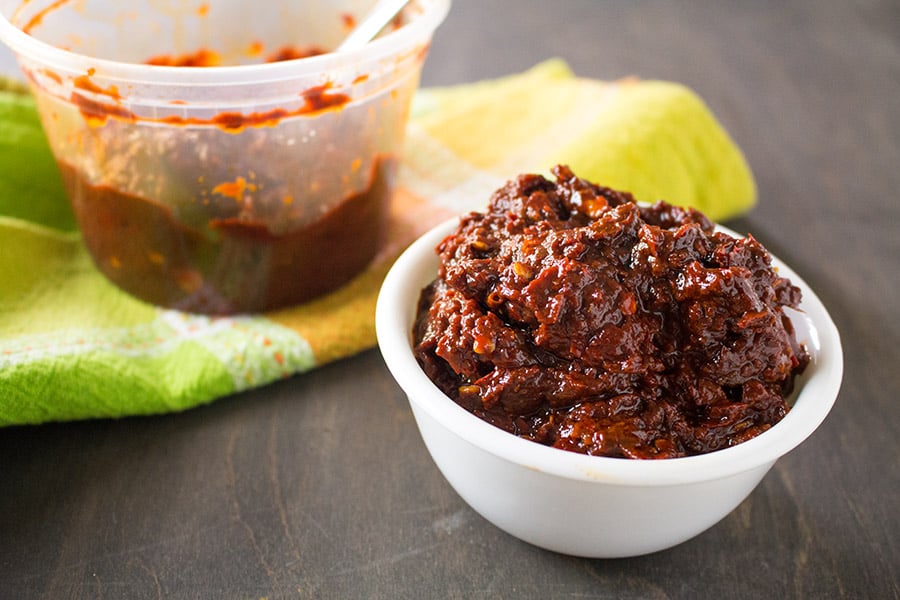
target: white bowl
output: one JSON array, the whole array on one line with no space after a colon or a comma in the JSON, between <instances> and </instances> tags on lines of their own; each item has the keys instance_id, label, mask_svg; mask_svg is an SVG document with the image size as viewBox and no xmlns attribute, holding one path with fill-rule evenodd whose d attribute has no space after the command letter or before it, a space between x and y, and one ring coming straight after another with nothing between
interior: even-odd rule
<instances>
[{"instance_id":1,"label":"white bowl","mask_svg":"<svg viewBox=\"0 0 900 600\"><path fill-rule=\"evenodd\" d=\"M475 417L446 396L423 372L413 355L411 333L420 290L437 275L438 259L433 248L458 225L457 218L436 227L412 244L398 259L385 279L376 308L377 340L389 370L408 397L421 435L434 461L453 488L475 510L499 528L535 546L567 554L588 557L624 557L649 553L677 545L710 528L744 500L777 460L805 440L824 420L838 395L844 363L838 331L818 298L794 272L773 257L779 272L803 291L802 310L791 315L800 342L806 344L812 359L804 374L797 380L794 405L781 422L749 441L709 454L674 459L636 460L589 456L548 447L516 437Z\"/></svg>"}]
</instances>

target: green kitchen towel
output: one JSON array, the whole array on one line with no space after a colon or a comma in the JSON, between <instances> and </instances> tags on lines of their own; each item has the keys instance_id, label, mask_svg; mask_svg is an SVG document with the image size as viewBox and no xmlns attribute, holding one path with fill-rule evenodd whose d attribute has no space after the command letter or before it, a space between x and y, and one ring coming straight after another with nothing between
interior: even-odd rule
<instances>
[{"instance_id":1,"label":"green kitchen towel","mask_svg":"<svg viewBox=\"0 0 900 600\"><path fill-rule=\"evenodd\" d=\"M699 97L681 84L631 79L605 82L576 77L562 61L550 60L522 73L494 80L438 89L421 89L415 100L395 197L389 243L364 273L334 293L305 304L261 315L209 317L149 306L118 290L95 269L81 241L32 100L20 84L0 79L0 426L174 412L302 372L375 346L373 310L381 280L397 255L417 236L446 217L485 207L490 192L521 172L546 172L554 163L568 163L579 175L605 185L632 191L640 200L666 199L675 203L696 206L718 221L747 211L755 201L755 184L742 154Z\"/></svg>"}]
</instances>

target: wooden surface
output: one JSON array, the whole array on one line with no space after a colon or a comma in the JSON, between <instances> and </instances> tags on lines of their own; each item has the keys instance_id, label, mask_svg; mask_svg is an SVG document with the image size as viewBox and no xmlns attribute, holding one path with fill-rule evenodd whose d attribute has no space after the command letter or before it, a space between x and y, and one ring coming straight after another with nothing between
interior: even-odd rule
<instances>
[{"instance_id":1,"label":"wooden surface","mask_svg":"<svg viewBox=\"0 0 900 600\"><path fill-rule=\"evenodd\" d=\"M563 57L583 76L611 79L629 75L683 81L703 97L745 151L759 183L760 205L730 227L753 234L796 270L819 293L842 333L846 364L843 388L829 420L804 444L778 463L750 498L714 528L674 549L641 558L607 561L575 559L535 549L498 531L470 510L449 487L429 459L404 398L375 350L305 375L180 415L0 430L0 598L817 598L898 598L900 455L900 293L900 2L596 2L589 0L458 0L434 44L423 80L426 85L449 84L520 71L548 57Z\"/></svg>"}]
</instances>

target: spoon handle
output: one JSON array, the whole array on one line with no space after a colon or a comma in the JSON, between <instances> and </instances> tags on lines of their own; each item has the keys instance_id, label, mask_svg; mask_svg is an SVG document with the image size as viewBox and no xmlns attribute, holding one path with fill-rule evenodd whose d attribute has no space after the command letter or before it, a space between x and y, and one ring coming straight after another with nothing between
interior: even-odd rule
<instances>
[{"instance_id":1,"label":"spoon handle","mask_svg":"<svg viewBox=\"0 0 900 600\"><path fill-rule=\"evenodd\" d=\"M360 48L373 39L400 11L411 0L379 0L367 15L337 48L337 52L347 51Z\"/></svg>"}]
</instances>

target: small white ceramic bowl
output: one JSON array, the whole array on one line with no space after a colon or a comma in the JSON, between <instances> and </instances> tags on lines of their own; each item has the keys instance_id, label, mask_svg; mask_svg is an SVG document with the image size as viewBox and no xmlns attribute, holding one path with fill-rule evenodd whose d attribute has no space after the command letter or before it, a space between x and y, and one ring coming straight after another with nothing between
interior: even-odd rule
<instances>
[{"instance_id":1,"label":"small white ceramic bowl","mask_svg":"<svg viewBox=\"0 0 900 600\"><path fill-rule=\"evenodd\" d=\"M420 290L437 275L438 259L433 248L458 225L455 218L431 230L411 245L394 264L381 289L376 311L377 339L388 368L407 395L425 444L443 475L469 505L497 527L536 546L567 554L588 557L624 557L649 553L677 545L710 528L744 500L777 460L805 440L824 420L838 395L844 362L838 332L820 300L794 272L773 257L779 271L803 291L802 312L791 315L800 342L807 344L812 361L798 382L793 407L782 421L764 433L744 443L709 454L676 459L636 460L587 456L540 445L504 432L467 412L435 386L420 368L412 352L411 332Z\"/></svg>"}]
</instances>

